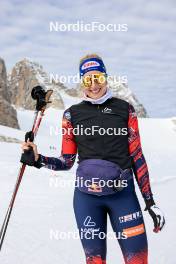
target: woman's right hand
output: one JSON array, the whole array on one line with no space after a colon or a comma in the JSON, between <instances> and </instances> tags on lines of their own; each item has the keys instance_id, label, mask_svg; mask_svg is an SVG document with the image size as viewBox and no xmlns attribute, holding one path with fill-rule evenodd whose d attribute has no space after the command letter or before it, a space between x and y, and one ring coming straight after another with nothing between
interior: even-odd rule
<instances>
[{"instance_id":1,"label":"woman's right hand","mask_svg":"<svg viewBox=\"0 0 176 264\"><path fill-rule=\"evenodd\" d=\"M36 162L39 158L38 150L37 149L37 145L32 142L28 141L27 142L23 142L21 146L23 152L24 154L24 150L29 150L30 148L30 146L33 150L35 158L35 160Z\"/></svg>"}]
</instances>

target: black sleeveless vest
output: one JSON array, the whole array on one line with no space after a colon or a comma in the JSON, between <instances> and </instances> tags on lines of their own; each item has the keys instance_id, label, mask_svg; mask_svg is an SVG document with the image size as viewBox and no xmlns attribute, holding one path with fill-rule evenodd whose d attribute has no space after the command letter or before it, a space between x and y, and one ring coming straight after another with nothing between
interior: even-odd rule
<instances>
[{"instance_id":1,"label":"black sleeveless vest","mask_svg":"<svg viewBox=\"0 0 176 264\"><path fill-rule=\"evenodd\" d=\"M129 107L129 103L123 100L113 97L108 99L102 104L93 104L87 101L83 101L70 107L71 121L73 128L80 128L87 129L88 133L91 132L91 128L93 125L95 129L94 134L87 135L84 133L75 136L75 140L78 147L78 163L86 159L103 159L114 162L119 165L122 169L131 168L132 164L131 159L128 148L128 127ZM104 131L110 131L113 135L108 135L108 133L104 133ZM112 133L114 128L116 134ZM112 129L106 130L111 127Z\"/></svg>"}]
</instances>

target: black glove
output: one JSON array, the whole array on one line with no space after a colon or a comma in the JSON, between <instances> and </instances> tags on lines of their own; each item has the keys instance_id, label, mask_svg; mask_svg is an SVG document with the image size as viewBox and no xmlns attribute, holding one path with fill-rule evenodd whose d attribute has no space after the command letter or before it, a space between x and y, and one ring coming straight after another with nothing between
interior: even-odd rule
<instances>
[{"instance_id":1,"label":"black glove","mask_svg":"<svg viewBox=\"0 0 176 264\"><path fill-rule=\"evenodd\" d=\"M21 162L24 164L25 164L29 166L34 166L35 161L35 157L34 152L32 147L30 147L29 150L24 150L24 153L22 153L20 161ZM25 141L26 143L29 139L30 142L33 142L34 139L34 135L32 131L30 131L26 133L25 136Z\"/></svg>"},{"instance_id":2,"label":"black glove","mask_svg":"<svg viewBox=\"0 0 176 264\"><path fill-rule=\"evenodd\" d=\"M43 167L45 165L42 161L41 156L39 153L39 157L37 161L35 161L33 166L39 169Z\"/></svg>"},{"instance_id":3,"label":"black glove","mask_svg":"<svg viewBox=\"0 0 176 264\"><path fill-rule=\"evenodd\" d=\"M149 207L146 206L145 211L148 210L149 213L152 218L154 223L154 227L153 231L156 233L157 233L162 230L165 224L165 218L163 213L155 204L153 205L152 205Z\"/></svg>"},{"instance_id":4,"label":"black glove","mask_svg":"<svg viewBox=\"0 0 176 264\"><path fill-rule=\"evenodd\" d=\"M28 149L30 150L24 150L24 153L22 153L20 161L21 162L24 164L28 165L29 166L34 166L35 162L35 157L34 153L33 148Z\"/></svg>"}]
</instances>

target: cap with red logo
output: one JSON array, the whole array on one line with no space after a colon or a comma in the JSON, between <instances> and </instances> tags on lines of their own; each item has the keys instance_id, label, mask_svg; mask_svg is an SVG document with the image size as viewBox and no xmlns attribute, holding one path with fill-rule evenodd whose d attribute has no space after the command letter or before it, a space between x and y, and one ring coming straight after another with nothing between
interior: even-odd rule
<instances>
[{"instance_id":1,"label":"cap with red logo","mask_svg":"<svg viewBox=\"0 0 176 264\"><path fill-rule=\"evenodd\" d=\"M81 77L86 73L90 71L99 71L106 74L106 70L105 66L103 62L100 58L89 58L85 60L80 64L80 77Z\"/></svg>"}]
</instances>

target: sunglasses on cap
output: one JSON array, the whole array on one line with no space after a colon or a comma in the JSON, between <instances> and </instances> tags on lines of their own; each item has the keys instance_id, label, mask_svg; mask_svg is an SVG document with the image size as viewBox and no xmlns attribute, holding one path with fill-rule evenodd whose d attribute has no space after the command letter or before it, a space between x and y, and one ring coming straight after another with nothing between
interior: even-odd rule
<instances>
[{"instance_id":1,"label":"sunglasses on cap","mask_svg":"<svg viewBox=\"0 0 176 264\"><path fill-rule=\"evenodd\" d=\"M95 74L94 74L83 76L82 81L82 86L86 88L87 88L91 87L93 83L96 83L100 85L104 85L107 79L107 77L105 73L97 73Z\"/></svg>"}]
</instances>

